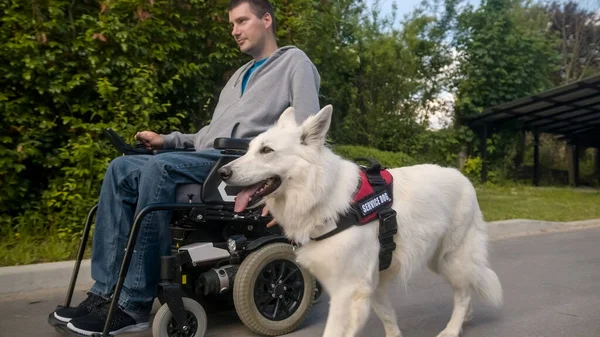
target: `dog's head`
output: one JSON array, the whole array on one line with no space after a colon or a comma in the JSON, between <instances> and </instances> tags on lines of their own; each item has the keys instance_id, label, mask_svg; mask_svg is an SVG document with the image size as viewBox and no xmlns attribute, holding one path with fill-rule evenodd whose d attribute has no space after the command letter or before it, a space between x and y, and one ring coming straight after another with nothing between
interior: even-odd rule
<instances>
[{"instance_id":1,"label":"dog's head","mask_svg":"<svg viewBox=\"0 0 600 337\"><path fill-rule=\"evenodd\" d=\"M261 203L265 197L271 196L275 197L278 193L282 193L286 186L305 174L314 164L325 144L326 136L331 120L332 106L328 105L316 114L309 117L299 125L296 121L294 107L286 108L275 125L252 140L249 145L247 153L219 169L220 176L228 185L245 187L237 196L235 206L235 212L240 212L249 206L254 206Z\"/></svg>"}]
</instances>

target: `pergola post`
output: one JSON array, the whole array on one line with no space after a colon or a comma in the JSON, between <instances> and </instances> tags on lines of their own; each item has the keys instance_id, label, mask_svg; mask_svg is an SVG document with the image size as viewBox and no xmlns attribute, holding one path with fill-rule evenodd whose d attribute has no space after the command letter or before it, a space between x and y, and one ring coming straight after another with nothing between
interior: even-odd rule
<instances>
[{"instance_id":1,"label":"pergola post","mask_svg":"<svg viewBox=\"0 0 600 337\"><path fill-rule=\"evenodd\" d=\"M574 186L578 186L579 182L579 152L580 148L576 142L574 143L569 143L567 146L568 159L569 179L569 185Z\"/></svg>"},{"instance_id":2,"label":"pergola post","mask_svg":"<svg viewBox=\"0 0 600 337\"><path fill-rule=\"evenodd\" d=\"M540 180L540 173L539 152L539 133L536 129L533 134L534 138L534 156L533 161L534 159L533 178L533 185L535 186L539 186Z\"/></svg>"},{"instance_id":3,"label":"pergola post","mask_svg":"<svg viewBox=\"0 0 600 337\"><path fill-rule=\"evenodd\" d=\"M481 141L480 148L482 164L481 177L480 179L481 183L485 183L487 179L488 168L487 161L487 144L488 132L488 128L487 124L484 123L482 127L482 128L480 136Z\"/></svg>"},{"instance_id":4,"label":"pergola post","mask_svg":"<svg viewBox=\"0 0 600 337\"><path fill-rule=\"evenodd\" d=\"M593 155L593 166L594 170L593 170L595 178L600 179L600 148L594 148Z\"/></svg>"}]
</instances>

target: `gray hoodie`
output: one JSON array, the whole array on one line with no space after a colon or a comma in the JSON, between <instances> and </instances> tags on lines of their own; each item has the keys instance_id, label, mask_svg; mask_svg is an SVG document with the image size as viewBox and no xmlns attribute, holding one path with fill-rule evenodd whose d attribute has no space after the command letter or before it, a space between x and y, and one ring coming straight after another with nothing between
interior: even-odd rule
<instances>
[{"instance_id":1,"label":"gray hoodie","mask_svg":"<svg viewBox=\"0 0 600 337\"><path fill-rule=\"evenodd\" d=\"M252 138L263 132L275 123L283 111L291 105L295 108L297 121L300 123L310 115L318 112L320 108L318 98L318 93L320 85L320 76L316 68L304 52L294 46L287 46L277 50L259 67L253 71L249 78L243 96L241 92L243 75L255 62L250 61L236 71L222 90L210 124L205 126L195 134L183 134L177 131L166 135L161 135L164 140L163 148L189 148L194 147L196 151L213 147L214 139L220 137L231 137L234 126L239 123L235 131L234 138Z\"/></svg>"}]
</instances>

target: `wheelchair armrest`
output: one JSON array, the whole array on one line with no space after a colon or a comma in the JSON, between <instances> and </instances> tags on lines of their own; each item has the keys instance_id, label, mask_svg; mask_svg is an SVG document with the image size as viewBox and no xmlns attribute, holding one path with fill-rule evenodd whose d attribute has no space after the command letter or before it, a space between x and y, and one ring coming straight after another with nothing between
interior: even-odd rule
<instances>
[{"instance_id":1,"label":"wheelchair armrest","mask_svg":"<svg viewBox=\"0 0 600 337\"><path fill-rule=\"evenodd\" d=\"M151 150L153 155L169 152L194 152L195 150L195 148L171 148L167 149L163 149Z\"/></svg>"},{"instance_id":2,"label":"wheelchair armrest","mask_svg":"<svg viewBox=\"0 0 600 337\"><path fill-rule=\"evenodd\" d=\"M244 138L233 138L219 137L214 140L213 147L216 149L242 150L247 150L249 145L250 139Z\"/></svg>"},{"instance_id":3,"label":"wheelchair armrest","mask_svg":"<svg viewBox=\"0 0 600 337\"><path fill-rule=\"evenodd\" d=\"M191 152L195 151L195 148L174 148L164 149L150 150L146 149L144 145L141 142L137 141L135 147L131 145L126 143L124 139L111 129L107 128L105 131L105 133L108 137L110 141L117 150L125 155L134 155L143 154L154 155L162 153L171 152Z\"/></svg>"}]
</instances>

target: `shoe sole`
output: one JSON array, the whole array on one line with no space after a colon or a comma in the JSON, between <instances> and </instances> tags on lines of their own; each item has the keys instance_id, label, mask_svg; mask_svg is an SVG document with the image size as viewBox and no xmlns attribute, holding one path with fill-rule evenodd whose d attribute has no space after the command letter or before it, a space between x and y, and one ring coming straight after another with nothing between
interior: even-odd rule
<instances>
[{"instance_id":1,"label":"shoe sole","mask_svg":"<svg viewBox=\"0 0 600 337\"><path fill-rule=\"evenodd\" d=\"M147 330L149 327L149 321L144 323L139 323L135 325L131 325L114 331L110 331L109 334L113 335L117 335L122 333L131 332L139 332ZM67 327L72 331L76 332L83 335L90 336L97 333L102 333L102 331L89 331L82 329L76 328L72 323L68 323Z\"/></svg>"},{"instance_id":2,"label":"shoe sole","mask_svg":"<svg viewBox=\"0 0 600 337\"><path fill-rule=\"evenodd\" d=\"M68 318L60 316L55 312L54 311L54 316L58 321L63 322L66 324L67 323L72 319L70 318Z\"/></svg>"},{"instance_id":3,"label":"shoe sole","mask_svg":"<svg viewBox=\"0 0 600 337\"><path fill-rule=\"evenodd\" d=\"M50 325L54 327L61 326L65 326L69 323L60 320L56 318L54 311L53 313L48 314L48 318L47 320Z\"/></svg>"}]
</instances>

